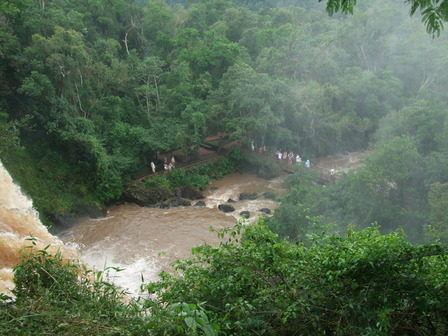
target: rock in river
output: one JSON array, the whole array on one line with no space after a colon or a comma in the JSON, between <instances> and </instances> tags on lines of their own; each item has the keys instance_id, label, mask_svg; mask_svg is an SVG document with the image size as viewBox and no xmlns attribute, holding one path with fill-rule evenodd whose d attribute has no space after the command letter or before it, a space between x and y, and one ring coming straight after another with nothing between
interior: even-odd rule
<instances>
[{"instance_id":1,"label":"rock in river","mask_svg":"<svg viewBox=\"0 0 448 336\"><path fill-rule=\"evenodd\" d=\"M231 212L235 211L235 209L232 205L228 204L220 204L219 206L218 204L218 209L223 212L228 213L226 212Z\"/></svg>"},{"instance_id":2,"label":"rock in river","mask_svg":"<svg viewBox=\"0 0 448 336\"><path fill-rule=\"evenodd\" d=\"M256 192L253 192L249 193L241 193L239 197L240 202L241 201L244 200L253 200L257 199L258 195Z\"/></svg>"},{"instance_id":3,"label":"rock in river","mask_svg":"<svg viewBox=\"0 0 448 336\"><path fill-rule=\"evenodd\" d=\"M267 208L263 208L258 211L268 214L271 214L271 210Z\"/></svg>"},{"instance_id":4,"label":"rock in river","mask_svg":"<svg viewBox=\"0 0 448 336\"><path fill-rule=\"evenodd\" d=\"M241 216L246 218L250 218L250 212L248 211L244 211L240 212L240 214Z\"/></svg>"}]
</instances>

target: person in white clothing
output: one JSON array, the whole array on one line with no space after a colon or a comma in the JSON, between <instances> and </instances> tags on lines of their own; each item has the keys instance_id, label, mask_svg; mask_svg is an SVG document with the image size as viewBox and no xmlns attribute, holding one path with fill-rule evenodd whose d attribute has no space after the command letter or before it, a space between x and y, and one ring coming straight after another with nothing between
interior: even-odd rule
<instances>
[{"instance_id":1,"label":"person in white clothing","mask_svg":"<svg viewBox=\"0 0 448 336\"><path fill-rule=\"evenodd\" d=\"M150 165L153 173L155 173L156 167L153 161L152 163L151 161Z\"/></svg>"}]
</instances>

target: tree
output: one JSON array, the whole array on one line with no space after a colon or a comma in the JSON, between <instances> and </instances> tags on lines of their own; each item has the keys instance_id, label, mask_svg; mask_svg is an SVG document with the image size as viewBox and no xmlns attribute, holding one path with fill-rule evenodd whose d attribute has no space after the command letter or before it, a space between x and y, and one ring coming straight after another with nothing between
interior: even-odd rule
<instances>
[{"instance_id":1,"label":"tree","mask_svg":"<svg viewBox=\"0 0 448 336\"><path fill-rule=\"evenodd\" d=\"M430 34L439 36L443 28L443 24L448 21L448 0L404 0L404 4L410 5L410 15L414 15L418 10L422 15L422 21L426 26L426 31ZM340 11L345 14L353 14L354 8L358 0L327 0L326 8L328 13L332 15ZM319 0L320 3L323 0Z\"/></svg>"},{"instance_id":2,"label":"tree","mask_svg":"<svg viewBox=\"0 0 448 336\"><path fill-rule=\"evenodd\" d=\"M19 128L18 130L19 123L15 121L13 122L7 122L7 114L0 110L0 157L4 161L7 154L18 148L20 143L19 134Z\"/></svg>"},{"instance_id":3,"label":"tree","mask_svg":"<svg viewBox=\"0 0 448 336\"><path fill-rule=\"evenodd\" d=\"M163 73L162 67L164 66L164 62L157 57L147 57L137 65L137 76L138 80L141 85L135 89L136 93L143 98L143 105L149 120L150 123L152 113L158 114L160 108L161 102L160 90L159 88L161 84L161 77Z\"/></svg>"},{"instance_id":4,"label":"tree","mask_svg":"<svg viewBox=\"0 0 448 336\"><path fill-rule=\"evenodd\" d=\"M233 132L234 138L240 138L245 135L247 131L253 131L262 136L266 136L272 128L276 128L283 119L284 114L282 96L287 90L284 82L270 78L268 75L255 72L255 70L246 64L242 63L238 63L230 68L224 76L219 89L213 93L210 101L213 106L215 116L215 120L220 120L220 124L226 128L225 130Z\"/></svg>"},{"instance_id":5,"label":"tree","mask_svg":"<svg viewBox=\"0 0 448 336\"><path fill-rule=\"evenodd\" d=\"M6 16L10 18L13 18L19 14L23 9L31 6L33 2L32 0L5 0L0 3L0 14L4 14Z\"/></svg>"}]
</instances>

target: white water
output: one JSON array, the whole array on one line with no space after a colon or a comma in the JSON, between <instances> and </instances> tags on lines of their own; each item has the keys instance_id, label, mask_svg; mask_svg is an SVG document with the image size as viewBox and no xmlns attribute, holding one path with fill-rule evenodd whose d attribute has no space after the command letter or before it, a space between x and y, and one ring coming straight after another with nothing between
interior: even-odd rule
<instances>
[{"instance_id":1,"label":"white water","mask_svg":"<svg viewBox=\"0 0 448 336\"><path fill-rule=\"evenodd\" d=\"M51 245L47 251L51 254L53 254L60 250L67 256L74 257L74 253L65 248L61 240L50 234L45 226L41 223L30 199L23 194L18 186L13 181L13 180L0 161L0 293L11 295L10 291L14 288L12 268L20 261L20 251L31 245L29 238L35 237L36 249L42 249L49 245Z\"/></svg>"},{"instance_id":2,"label":"white water","mask_svg":"<svg viewBox=\"0 0 448 336\"><path fill-rule=\"evenodd\" d=\"M126 289L134 296L140 295L139 289L143 275L145 282L156 281L161 270L171 270L170 263L175 260L189 257L192 248L203 243L218 244L217 232L210 232L209 227L213 226L216 230L234 225L237 219L242 217L238 214L244 210L251 211L250 221L256 221L261 214L260 209L265 207L274 209L279 203L261 198L251 201L238 201L239 193L244 192L256 192L260 195L266 191L281 192L281 178L269 181L250 175L233 174L212 183L204 192L206 207L180 207L168 209L158 209L142 207L131 204L122 205L110 209L106 218L102 219L87 219L82 221L75 227L61 235L61 239L67 243L75 244L79 246L82 261L87 265L100 271L109 266L124 268L121 272L110 271L109 276L113 282ZM238 202L230 204L236 208L235 212L225 214L217 209L218 204L226 203L229 197ZM219 188L212 191L212 187Z\"/></svg>"},{"instance_id":3,"label":"white water","mask_svg":"<svg viewBox=\"0 0 448 336\"><path fill-rule=\"evenodd\" d=\"M170 263L174 260L190 256L191 248L205 242L211 244L220 244L215 231L211 233L208 227L220 228L234 225L235 221L240 218L239 212L246 210L251 212L250 222L256 221L260 215L259 209L266 207L272 209L279 205L275 202L261 197L252 201L238 201L238 197L241 192L257 192L260 196L264 191L282 192L281 185L283 178L267 181L251 175L234 174L214 182L204 191L206 207L181 207L168 210L145 208L129 204L109 209L107 218L99 219L87 219L82 221L75 227L61 235L61 240L49 233L39 220L31 200L24 195L0 162L0 292L7 293L13 288L13 280L12 268L20 259L20 251L31 244L27 239L31 237L37 238L37 249L50 245L49 253L53 253L60 249L71 258L78 257L68 246L73 246L78 249L81 260L88 266L101 270L108 266L123 268L122 272L109 272L111 279L134 295L139 295L139 288L143 275L145 282L156 281L161 270L170 270ZM319 160L317 164L326 169L346 170L357 167L366 153L351 153L350 155L330 157ZM219 204L226 203L229 197L238 202L231 204L236 208L235 212L224 214L216 209ZM212 187L219 188L212 191Z\"/></svg>"},{"instance_id":4,"label":"white water","mask_svg":"<svg viewBox=\"0 0 448 336\"><path fill-rule=\"evenodd\" d=\"M139 288L143 278L145 282L156 281L161 270L171 270L170 262L191 256L191 248L203 243L218 244L217 232L210 232L210 226L216 230L234 225L241 211L246 210L251 212L250 222L256 221L262 214L259 210L266 207L272 209L278 206L277 202L264 199L261 195L264 191L282 192L280 187L282 179L267 181L251 175L234 174L212 183L204 192L206 207L181 207L169 209L158 209L141 207L131 204L126 204L109 209L107 217L100 219L87 219L82 221L59 238L50 234L45 226L41 223L30 199L24 195L0 162L0 292L10 295L14 286L12 269L20 260L20 251L32 245L28 238L35 238L36 249L42 249L50 245L47 251L51 254L61 251L66 258L80 258L83 263L90 267L102 271L108 266L122 268L121 272L108 271L110 280L129 291L133 295L140 295ZM238 202L230 203L236 208L235 212L225 214L217 209L218 204L226 203L229 197ZM240 192L257 192L260 196L256 201L238 201ZM212 186L218 189L211 190Z\"/></svg>"}]
</instances>

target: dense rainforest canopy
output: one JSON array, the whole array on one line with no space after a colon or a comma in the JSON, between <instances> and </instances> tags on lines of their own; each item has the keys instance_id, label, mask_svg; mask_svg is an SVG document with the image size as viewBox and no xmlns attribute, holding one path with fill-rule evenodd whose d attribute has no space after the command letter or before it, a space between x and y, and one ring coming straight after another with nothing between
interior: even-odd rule
<instances>
[{"instance_id":1,"label":"dense rainforest canopy","mask_svg":"<svg viewBox=\"0 0 448 336\"><path fill-rule=\"evenodd\" d=\"M178 275L162 274L160 282L141 286L148 298L123 302L118 289L104 281L99 273L94 282L90 273L47 254L46 250L30 252L16 268L16 302L7 304L0 295L0 334L163 335L442 335L448 328L446 304L448 277L445 246L448 239L448 71L448 39L443 32L435 39L447 17L446 1L386 0L344 1L290 0L190 1L134 0L9 0L0 2L0 160L31 197L47 225L54 214L71 211L79 204L103 205L118 199L134 174L146 168L157 152L180 149L185 157L193 156L206 136L227 131L232 139L262 141L272 150L282 148L310 158L354 151L370 152L364 166L326 186L319 185L313 172L300 167L286 179L287 192L275 214L254 226L241 226L220 234L228 242L218 247L205 246L194 248L194 259L177 263Z\"/></svg>"}]
</instances>

